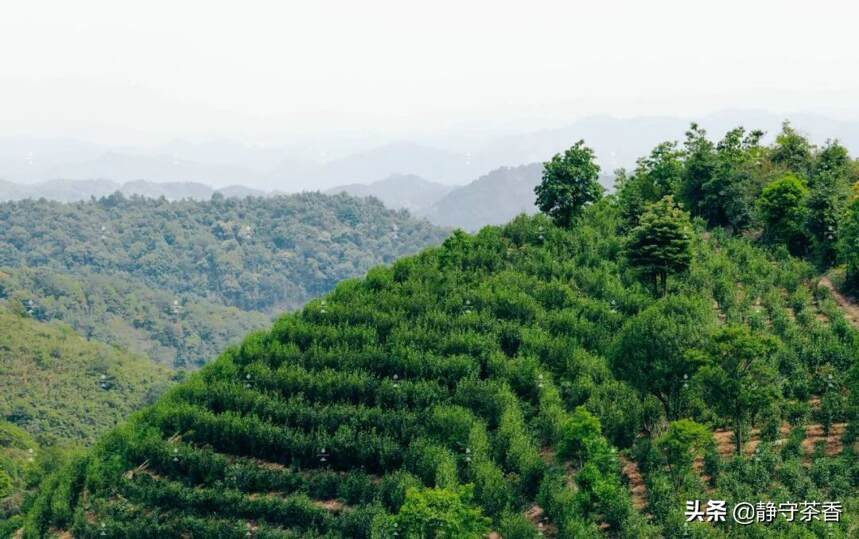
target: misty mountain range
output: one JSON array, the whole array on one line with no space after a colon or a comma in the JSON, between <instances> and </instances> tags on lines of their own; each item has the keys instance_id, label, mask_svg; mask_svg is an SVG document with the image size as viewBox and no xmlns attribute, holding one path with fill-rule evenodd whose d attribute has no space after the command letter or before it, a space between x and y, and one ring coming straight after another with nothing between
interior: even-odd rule
<instances>
[{"instance_id":1,"label":"misty mountain range","mask_svg":"<svg viewBox=\"0 0 859 539\"><path fill-rule=\"evenodd\" d=\"M504 135L479 143L463 138L418 138L414 140L367 147L363 150L322 160L326 142L314 140L310 146L259 147L228 140L201 142L176 141L153 148L109 147L70 139L0 138L0 179L18 183L31 183L57 179L84 180L109 180L120 183L141 180L156 182L194 182L217 187L241 185L267 191L289 192L325 190L354 183L365 184L395 175L414 175L443 185L462 185L491 170L543 161L582 138L594 149L606 174L620 167L632 167L637 157L645 154L658 142L681 139L691 119L666 117L615 118L607 116L593 116L578 120L565 127ZM795 128L809 135L814 142L822 145L828 136L836 138L855 154L859 153L859 122L844 121L814 114L792 114L790 118ZM767 112L735 110L718 112L698 119L701 125L717 137L736 125L764 129L771 138L779 129L784 116Z\"/></svg>"}]
</instances>

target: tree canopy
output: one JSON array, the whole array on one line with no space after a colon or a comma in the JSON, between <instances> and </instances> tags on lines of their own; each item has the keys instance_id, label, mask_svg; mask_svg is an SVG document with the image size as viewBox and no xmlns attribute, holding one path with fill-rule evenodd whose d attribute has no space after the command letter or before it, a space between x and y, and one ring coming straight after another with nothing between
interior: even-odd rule
<instances>
[{"instance_id":1,"label":"tree canopy","mask_svg":"<svg viewBox=\"0 0 859 539\"><path fill-rule=\"evenodd\" d=\"M604 190L598 181L600 168L596 161L593 151L581 140L561 154L557 154L545 164L541 183L535 188L537 207L547 214L560 226L566 227L571 225L573 221L581 212L584 207L600 199Z\"/></svg>"}]
</instances>

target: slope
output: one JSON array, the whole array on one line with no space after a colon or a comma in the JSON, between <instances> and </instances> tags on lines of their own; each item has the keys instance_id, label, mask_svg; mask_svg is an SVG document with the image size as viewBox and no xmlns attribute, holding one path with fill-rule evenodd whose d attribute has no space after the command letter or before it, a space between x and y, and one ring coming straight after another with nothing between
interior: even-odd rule
<instances>
[{"instance_id":1,"label":"slope","mask_svg":"<svg viewBox=\"0 0 859 539\"><path fill-rule=\"evenodd\" d=\"M254 334L102 440L94 451L45 483L28 516L24 533L34 537L67 529L77 537L411 537L417 526L438 526L458 537L480 537L494 530L506 537L662 537L683 535L730 537L750 529L759 537L783 537L789 523L744 527L683 523L683 499L734 499L739 493L759 499L842 499L847 523L856 522L857 487L849 453L820 457L809 470L796 460L790 443L782 450L762 443L753 457L709 455L705 467L713 484L690 471L677 487L671 461L661 461L663 438L651 433L662 422L659 406L624 382L630 375L617 346L664 310L692 316L684 325L667 325L665 338L690 347L689 334L707 340L710 331L730 323L749 324L779 344L778 373L785 419L797 426L805 425L804 402L831 384L843 384L859 350L859 338L824 291L816 288L813 268L793 258L774 258L747 240L699 230L690 274L673 281L666 298L653 297L624 263L619 210L609 200L590 207L574 231L557 228L543 217L519 217L505 227L486 227L473 237L458 231L439 247L370 271L365 279L344 281L329 295L277 320L271 330ZM686 412L712 431L723 425L692 378ZM647 483L646 506L638 491L634 504L623 478L618 448L639 463ZM827 528L843 538L856 529ZM809 523L816 536L828 529Z\"/></svg>"},{"instance_id":2,"label":"slope","mask_svg":"<svg viewBox=\"0 0 859 539\"><path fill-rule=\"evenodd\" d=\"M43 323L0 309L0 363L4 367L0 382L0 418L11 422L45 442L88 443L142 406L155 400L170 382L170 373L143 358L97 342L85 340L66 326L53 323Z\"/></svg>"}]
</instances>

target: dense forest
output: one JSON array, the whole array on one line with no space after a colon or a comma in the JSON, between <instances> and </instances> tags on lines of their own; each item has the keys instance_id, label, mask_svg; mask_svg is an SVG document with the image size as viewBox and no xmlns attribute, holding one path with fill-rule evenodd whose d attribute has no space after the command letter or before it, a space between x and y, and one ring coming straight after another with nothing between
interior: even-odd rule
<instances>
[{"instance_id":1,"label":"dense forest","mask_svg":"<svg viewBox=\"0 0 859 539\"><path fill-rule=\"evenodd\" d=\"M257 331L100 440L91 452L73 457L25 501L26 514L5 525L29 538L68 532L77 537L502 537L509 539L548 537L856 537L859 532L859 333L846 295L859 280L859 192L849 192L857 180L857 165L836 142L817 149L787 125L772 146L762 146L760 133L736 129L715 143L693 125L684 144L661 144L632 171L619 173L617 195L604 196L593 152L581 142L545 163L536 202L545 215L517 217L508 225L487 227L473 236L458 230L441 245L338 284L332 292L277 320L269 331ZM688 507L691 501L725 500L726 520L709 522ZM742 502L761 503L758 523L739 524L729 509ZM791 502L804 507L792 523L783 512Z\"/></svg>"},{"instance_id":2,"label":"dense forest","mask_svg":"<svg viewBox=\"0 0 859 539\"><path fill-rule=\"evenodd\" d=\"M101 199L67 204L43 200L0 203L0 298L13 310L41 320L63 320L85 336L139 353L169 367L197 367L251 330L268 325L272 314L299 306L330 289L340 280L363 274L369 268L441 241L447 233L403 212L387 210L377 200L313 194L259 198L229 199L217 194L206 202L187 200L177 202L139 197L127 198L118 193Z\"/></svg>"}]
</instances>

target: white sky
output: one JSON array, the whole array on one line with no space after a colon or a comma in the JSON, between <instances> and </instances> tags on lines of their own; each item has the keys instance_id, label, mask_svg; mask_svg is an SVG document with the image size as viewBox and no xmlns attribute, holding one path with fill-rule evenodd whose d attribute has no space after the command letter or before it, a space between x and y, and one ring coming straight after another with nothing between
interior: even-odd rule
<instances>
[{"instance_id":1,"label":"white sky","mask_svg":"<svg viewBox=\"0 0 859 539\"><path fill-rule=\"evenodd\" d=\"M178 137L230 137L252 142L272 142L318 134L461 134L560 126L584 115L701 114L722 108L764 108L777 112L813 111L859 118L859 3L847 1L601 1L529 2L481 1L234 1L26 1L3 2L0 12L0 135L73 136L104 143L155 143Z\"/></svg>"}]
</instances>

